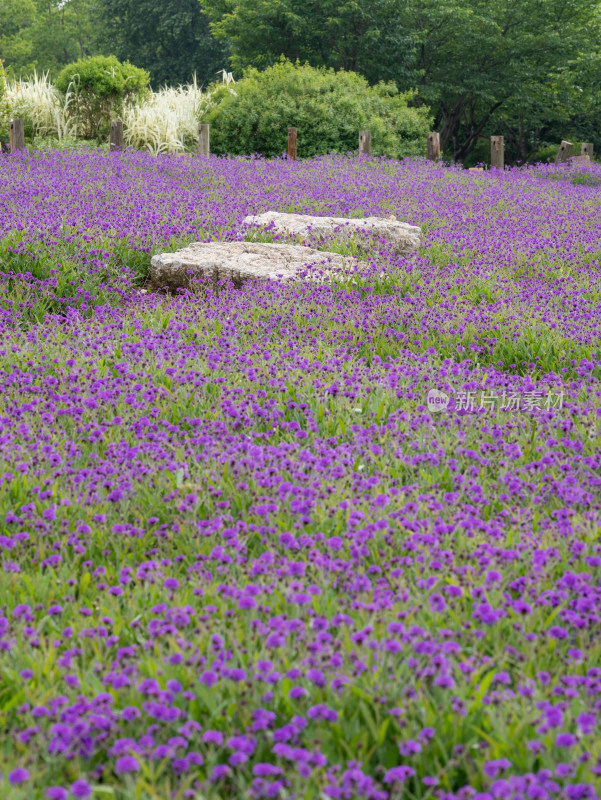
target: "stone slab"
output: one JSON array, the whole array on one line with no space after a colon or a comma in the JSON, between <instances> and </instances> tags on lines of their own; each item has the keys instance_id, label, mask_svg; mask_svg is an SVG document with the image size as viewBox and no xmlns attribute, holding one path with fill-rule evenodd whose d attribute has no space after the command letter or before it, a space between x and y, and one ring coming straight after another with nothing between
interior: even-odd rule
<instances>
[{"instance_id":1,"label":"stone slab","mask_svg":"<svg viewBox=\"0 0 601 800\"><path fill-rule=\"evenodd\" d=\"M243 242L196 242L177 252L159 254L152 257L150 278L153 288L162 289L188 288L195 277L203 277L219 281L232 281L237 287L249 280L289 280L301 277L318 280L336 273L353 272L359 264L355 258L296 245L271 243Z\"/></svg>"},{"instance_id":2,"label":"stone slab","mask_svg":"<svg viewBox=\"0 0 601 800\"><path fill-rule=\"evenodd\" d=\"M282 213L271 211L259 215L247 216L243 222L248 225L266 227L272 225L272 229L278 233L314 237L318 240L332 236L339 238L378 236L387 240L392 246L393 251L399 255L408 256L416 253L423 244L422 232L419 227L398 221L395 217L383 218L376 217L350 218Z\"/></svg>"}]
</instances>

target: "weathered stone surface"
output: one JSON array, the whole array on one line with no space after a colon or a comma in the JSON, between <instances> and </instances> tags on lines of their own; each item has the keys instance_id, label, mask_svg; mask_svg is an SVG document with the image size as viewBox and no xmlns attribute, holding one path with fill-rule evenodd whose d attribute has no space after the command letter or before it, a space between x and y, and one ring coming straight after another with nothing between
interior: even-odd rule
<instances>
[{"instance_id":1,"label":"weathered stone surface","mask_svg":"<svg viewBox=\"0 0 601 800\"><path fill-rule=\"evenodd\" d=\"M248 225L267 226L273 223L273 228L276 232L304 236L312 236L319 240L334 235L339 239L353 236L361 238L367 235L379 236L390 242L395 253L406 256L416 253L423 243L421 228L390 218L368 217L359 219L282 213L270 211L260 215L246 217L243 222Z\"/></svg>"},{"instance_id":2,"label":"weathered stone surface","mask_svg":"<svg viewBox=\"0 0 601 800\"><path fill-rule=\"evenodd\" d=\"M231 281L238 286L248 280L288 280L308 274L309 279L318 279L337 272L352 272L358 262L353 258L297 245L248 242L197 242L177 252L155 255L151 260L151 282L154 288L187 288L195 277L207 277L217 281Z\"/></svg>"}]
</instances>

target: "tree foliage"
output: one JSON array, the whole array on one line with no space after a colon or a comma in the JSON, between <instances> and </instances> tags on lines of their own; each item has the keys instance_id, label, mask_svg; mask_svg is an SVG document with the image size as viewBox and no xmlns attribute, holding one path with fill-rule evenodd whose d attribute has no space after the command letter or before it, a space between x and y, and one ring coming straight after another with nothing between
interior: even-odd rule
<instances>
[{"instance_id":1,"label":"tree foliage","mask_svg":"<svg viewBox=\"0 0 601 800\"><path fill-rule=\"evenodd\" d=\"M455 159L467 158L485 132L504 132L523 158L554 125L567 120L580 107L582 90L569 76L581 58L599 49L599 0L261 0L204 0L215 34L229 41L235 67L262 66L275 62L280 54L307 59L313 64L352 68L367 76L371 82L393 78L402 89L416 88L418 101L433 108L444 150Z\"/></svg>"},{"instance_id":2,"label":"tree foliage","mask_svg":"<svg viewBox=\"0 0 601 800\"><path fill-rule=\"evenodd\" d=\"M97 54L113 55L122 61L129 61L150 72L153 85L188 83L196 75L199 82L205 84L215 79L216 73L228 64L227 46L216 41L209 29L209 23L197 0L163 0L159 4L153 0L0 0L0 56L11 73L16 76L32 74L33 70L50 72L54 76L66 65L78 59Z\"/></svg>"},{"instance_id":3,"label":"tree foliage","mask_svg":"<svg viewBox=\"0 0 601 800\"><path fill-rule=\"evenodd\" d=\"M195 72L199 83L208 85L228 60L239 76L250 67L262 70L278 63L281 56L317 67L357 72L373 84L393 81L402 92L415 90L415 103L432 109L435 129L440 131L445 157L468 162L481 157L489 134L505 135L509 159L534 159L540 146L566 138L590 140L601 150L601 3L591 0L162 0L0 0L0 56L10 76L48 70L54 78L67 63L99 53L117 56L149 71L153 85L189 83Z\"/></svg>"},{"instance_id":4,"label":"tree foliage","mask_svg":"<svg viewBox=\"0 0 601 800\"><path fill-rule=\"evenodd\" d=\"M261 153L266 156L280 156L286 148L288 126L299 127L299 154L305 157L333 152L345 152L357 150L359 128L371 128L374 153L398 157L424 154L426 137L430 121L424 109L410 108L407 103L412 99L411 94L400 94L393 83L381 83L371 88L366 79L356 73L296 65L288 61L281 61L261 72L251 67L235 86L235 91L227 87L221 88L216 104L204 119L212 125L212 149L214 153L233 154Z\"/></svg>"},{"instance_id":5,"label":"tree foliage","mask_svg":"<svg viewBox=\"0 0 601 800\"><path fill-rule=\"evenodd\" d=\"M212 30L219 39L228 43L232 53L232 67L240 72L248 67L264 68L273 64L283 55L290 60L308 61L314 66L323 66L359 72L373 82L399 77L409 55L410 38L400 23L401 1L397 0L263 0L202 0L203 7L212 21Z\"/></svg>"},{"instance_id":6,"label":"tree foliage","mask_svg":"<svg viewBox=\"0 0 601 800\"><path fill-rule=\"evenodd\" d=\"M0 4L0 57L4 60L6 68L15 76L31 74L35 69L56 74L62 67L78 58L85 57L93 53L93 29L92 12L94 0L3 0Z\"/></svg>"},{"instance_id":7,"label":"tree foliage","mask_svg":"<svg viewBox=\"0 0 601 800\"><path fill-rule=\"evenodd\" d=\"M542 131L540 122L551 123L562 105L570 105L566 92L568 85L563 78L583 49L592 45L591 34L598 4L595 0L472 0L460 3L454 0L420 0L419 4L407 3L403 22L413 33L416 44L416 75L419 97L435 109L443 145L458 159L466 158L492 122L504 122L505 132L513 136L523 154L526 148L524 126L530 126L530 134Z\"/></svg>"},{"instance_id":8,"label":"tree foliage","mask_svg":"<svg viewBox=\"0 0 601 800\"><path fill-rule=\"evenodd\" d=\"M175 85L191 82L195 73L199 83L204 84L214 80L217 72L227 66L228 60L227 48L216 41L209 29L209 21L202 11L198 0L120 0L98 0L99 33L99 43L103 52L113 53L120 59L126 59L149 71L154 89L164 84Z\"/></svg>"}]
</instances>

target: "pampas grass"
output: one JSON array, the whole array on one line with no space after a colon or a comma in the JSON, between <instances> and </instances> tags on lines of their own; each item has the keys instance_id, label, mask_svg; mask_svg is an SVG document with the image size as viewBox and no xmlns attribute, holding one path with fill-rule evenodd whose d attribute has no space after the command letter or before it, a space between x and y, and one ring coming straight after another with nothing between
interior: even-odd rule
<instances>
[{"instance_id":1,"label":"pampas grass","mask_svg":"<svg viewBox=\"0 0 601 800\"><path fill-rule=\"evenodd\" d=\"M33 76L27 79L12 80L7 82L6 95L11 116L24 118L27 127L31 129L34 137L54 137L60 140L66 137L76 136L77 132L75 124L68 114L72 96L71 88L64 97L51 82L47 73L40 73L34 72Z\"/></svg>"},{"instance_id":2,"label":"pampas grass","mask_svg":"<svg viewBox=\"0 0 601 800\"><path fill-rule=\"evenodd\" d=\"M156 92L151 91L141 103L127 104L123 112L124 138L126 145L135 149L148 150L154 154L165 152L183 152L197 148L199 119L210 107L212 100L212 90L205 91L198 85L195 77L191 84L174 88L165 87ZM69 140L77 136L77 127L70 110L73 93L70 86L64 97L50 81L47 73L35 74L32 78L7 82L7 97L10 116L24 118L27 127L35 138ZM229 88L235 82L232 74L222 70L222 83Z\"/></svg>"},{"instance_id":3,"label":"pampas grass","mask_svg":"<svg viewBox=\"0 0 601 800\"><path fill-rule=\"evenodd\" d=\"M165 152L182 152L194 146L198 136L198 122L202 113L210 103L210 93L203 91L195 81L191 84L174 88L164 88L151 94L144 102L126 107L123 116L125 144L134 148L150 150L154 154Z\"/></svg>"},{"instance_id":4,"label":"pampas grass","mask_svg":"<svg viewBox=\"0 0 601 800\"><path fill-rule=\"evenodd\" d=\"M210 107L212 100L212 90L205 91L197 84L196 76L191 84L174 88L166 87L156 92L151 92L148 98L140 104L128 106L124 112L124 138L127 145L137 149L148 149L154 154L164 152L185 152L196 148L198 140L198 126L200 118ZM222 83L229 87L235 82L232 73L222 70Z\"/></svg>"}]
</instances>

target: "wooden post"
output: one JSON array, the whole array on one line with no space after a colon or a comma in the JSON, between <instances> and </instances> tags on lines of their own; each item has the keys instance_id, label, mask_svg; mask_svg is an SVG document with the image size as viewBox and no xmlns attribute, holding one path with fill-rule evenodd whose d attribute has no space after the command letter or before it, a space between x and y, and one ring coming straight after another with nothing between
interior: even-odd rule
<instances>
[{"instance_id":1,"label":"wooden post","mask_svg":"<svg viewBox=\"0 0 601 800\"><path fill-rule=\"evenodd\" d=\"M113 120L110 124L110 152L122 151L123 147L123 123L119 120Z\"/></svg>"},{"instance_id":2,"label":"wooden post","mask_svg":"<svg viewBox=\"0 0 601 800\"><path fill-rule=\"evenodd\" d=\"M297 155L297 127L289 127L288 130L288 145L287 150L288 158L296 161Z\"/></svg>"},{"instance_id":3,"label":"wooden post","mask_svg":"<svg viewBox=\"0 0 601 800\"><path fill-rule=\"evenodd\" d=\"M491 168L496 168L502 170L504 169L504 136L491 136Z\"/></svg>"},{"instance_id":4,"label":"wooden post","mask_svg":"<svg viewBox=\"0 0 601 800\"><path fill-rule=\"evenodd\" d=\"M359 133L359 155L366 155L370 156L372 153L372 149L371 130L361 130Z\"/></svg>"},{"instance_id":5,"label":"wooden post","mask_svg":"<svg viewBox=\"0 0 601 800\"><path fill-rule=\"evenodd\" d=\"M555 164L566 162L573 157L574 153L573 143L565 140L562 140L561 144L558 151Z\"/></svg>"},{"instance_id":6,"label":"wooden post","mask_svg":"<svg viewBox=\"0 0 601 800\"><path fill-rule=\"evenodd\" d=\"M441 153L440 152L440 134L437 132L429 132L427 139L427 159L436 162L440 160Z\"/></svg>"},{"instance_id":7,"label":"wooden post","mask_svg":"<svg viewBox=\"0 0 601 800\"><path fill-rule=\"evenodd\" d=\"M581 143L581 156L590 160L592 160L594 150L593 143Z\"/></svg>"},{"instance_id":8,"label":"wooden post","mask_svg":"<svg viewBox=\"0 0 601 800\"><path fill-rule=\"evenodd\" d=\"M198 147L198 151L200 156L208 156L210 152L210 124L199 124Z\"/></svg>"},{"instance_id":9,"label":"wooden post","mask_svg":"<svg viewBox=\"0 0 601 800\"><path fill-rule=\"evenodd\" d=\"M10 150L12 154L20 150L25 149L24 126L24 120L20 118L11 119L10 126Z\"/></svg>"}]
</instances>

